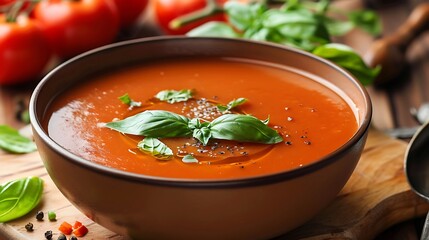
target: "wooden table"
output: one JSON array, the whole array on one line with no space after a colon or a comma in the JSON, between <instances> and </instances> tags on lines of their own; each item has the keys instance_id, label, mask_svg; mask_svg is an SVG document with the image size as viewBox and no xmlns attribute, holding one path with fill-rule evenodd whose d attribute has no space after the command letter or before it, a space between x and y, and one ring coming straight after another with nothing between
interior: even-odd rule
<instances>
[{"instance_id":1,"label":"wooden table","mask_svg":"<svg viewBox=\"0 0 429 240\"><path fill-rule=\"evenodd\" d=\"M386 87L382 88L367 87L374 105L373 127L382 131L393 128L418 126L418 124L409 113L410 107L418 107L422 102L429 101L429 52L429 35L424 35L412 43L407 54L407 60L410 65L409 71L399 76L393 83ZM0 124L7 124L17 128L22 128L25 124L17 120L16 116L22 109L20 102L24 102L24 108L34 87L34 83L29 85L13 87L0 87ZM388 5L377 6L376 10L381 16L384 28L383 35L388 35L395 31L399 25L405 21L412 10L420 3L424 2L424 0L392 1L383 1L369 0L366 2L388 2ZM422 219L416 219L411 221L402 223L387 230L375 239L381 240L386 239L391 239L414 240L418 239L419 229L421 229ZM353 47L359 52L364 54L374 39L361 31L356 30L346 37L341 40ZM149 28L144 24L143 28L137 30L131 33L129 32L122 34L128 38L154 35L158 34L157 30L153 28ZM350 9L362 7L362 1L356 0L343 0L338 2L339 6ZM151 14L149 12L143 19L144 22L151 18Z\"/></svg>"}]
</instances>

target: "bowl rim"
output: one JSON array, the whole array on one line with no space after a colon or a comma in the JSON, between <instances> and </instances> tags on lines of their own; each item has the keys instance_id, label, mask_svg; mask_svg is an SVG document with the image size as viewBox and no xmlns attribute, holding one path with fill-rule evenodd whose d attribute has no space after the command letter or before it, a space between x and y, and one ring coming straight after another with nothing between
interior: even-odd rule
<instances>
[{"instance_id":1,"label":"bowl rim","mask_svg":"<svg viewBox=\"0 0 429 240\"><path fill-rule=\"evenodd\" d=\"M370 97L364 86L348 71L329 61L305 51L287 46L274 43L242 39L211 37L164 36L157 36L128 40L110 44L94 49L78 55L62 63L47 73L37 85L31 96L29 106L29 112L31 125L34 133L36 132L45 145L58 154L64 156L66 160L92 171L110 176L118 179L155 185L168 186L198 188L225 188L262 185L275 183L311 173L337 161L341 155L345 154L348 148L360 141L366 135L369 128L372 116L372 106ZM59 71L65 66L87 56L99 53L114 48L119 48L134 44L142 44L146 42L159 41L194 41L191 39L206 39L209 41L229 41L250 43L268 46L300 54L324 64L348 78L357 88L365 103L367 111L357 130L351 138L338 149L313 162L298 168L261 175L248 177L234 178L210 179L191 179L173 178L153 176L142 174L134 173L102 165L85 159L70 152L55 142L47 133L43 128L37 116L37 101L41 91L54 74Z\"/></svg>"}]
</instances>

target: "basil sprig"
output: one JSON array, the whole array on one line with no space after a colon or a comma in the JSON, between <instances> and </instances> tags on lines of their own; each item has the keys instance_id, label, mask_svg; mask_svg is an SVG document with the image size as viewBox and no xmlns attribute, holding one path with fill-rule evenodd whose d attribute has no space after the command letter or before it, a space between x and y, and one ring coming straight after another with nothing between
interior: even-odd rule
<instances>
[{"instance_id":1,"label":"basil sprig","mask_svg":"<svg viewBox=\"0 0 429 240\"><path fill-rule=\"evenodd\" d=\"M167 160L171 159L172 156L173 158L173 153L171 149L166 145L156 138L147 137L138 143L138 147L142 152L147 153L160 160Z\"/></svg>"},{"instance_id":2,"label":"basil sprig","mask_svg":"<svg viewBox=\"0 0 429 240\"><path fill-rule=\"evenodd\" d=\"M135 101L129 97L128 93L127 93L118 98L121 102L125 104L130 106L130 108L137 107L139 107L143 104L140 102Z\"/></svg>"},{"instance_id":3,"label":"basil sprig","mask_svg":"<svg viewBox=\"0 0 429 240\"><path fill-rule=\"evenodd\" d=\"M160 110L148 110L122 120L107 123L106 127L123 133L155 138L188 137L192 136L207 146L209 139L219 139L268 144L275 144L283 141L282 137L274 130L264 124L264 122L250 115L230 114L226 114L219 117L210 122L201 122L199 118L189 119L176 113Z\"/></svg>"},{"instance_id":4,"label":"basil sprig","mask_svg":"<svg viewBox=\"0 0 429 240\"><path fill-rule=\"evenodd\" d=\"M217 107L220 112L223 112L228 111L240 105L244 104L247 100L246 98L238 98L231 101L226 105L218 105Z\"/></svg>"},{"instance_id":5,"label":"basil sprig","mask_svg":"<svg viewBox=\"0 0 429 240\"><path fill-rule=\"evenodd\" d=\"M0 222L5 222L13 220L25 215L37 206L41 199L43 190L43 180L38 177L29 177L15 180L0 185Z\"/></svg>"},{"instance_id":6,"label":"basil sprig","mask_svg":"<svg viewBox=\"0 0 429 240\"><path fill-rule=\"evenodd\" d=\"M157 93L155 97L159 99L161 101L165 101L172 104L173 103L186 101L192 98L192 91L189 89L183 89L183 90L176 91L178 90L164 90Z\"/></svg>"},{"instance_id":7,"label":"basil sprig","mask_svg":"<svg viewBox=\"0 0 429 240\"><path fill-rule=\"evenodd\" d=\"M333 36L340 36L345 34L354 28L358 27L363 29L374 35L379 35L381 31L381 26L379 18L374 12L366 10L349 12L339 11L335 11L335 15L346 15L346 20L338 20L331 17L330 0L322 0L316 3L312 1L288 0L281 8L269 8L266 3L260 3L256 2L249 4L245 4L235 1L229 1L225 3L224 10L228 16L229 23L215 22L209 22L194 29L187 33L188 36L208 36L234 38L242 38L263 41L273 42L297 48L314 53L314 51L320 52L318 48L330 43ZM353 74L364 84L368 85L372 83L379 70L369 68L355 51L336 51L337 57L332 56L328 59L350 71ZM355 68L354 64L357 57L359 60L359 66ZM346 63L349 59L352 62ZM320 56L325 57L324 55L318 54Z\"/></svg>"},{"instance_id":8,"label":"basil sprig","mask_svg":"<svg viewBox=\"0 0 429 240\"><path fill-rule=\"evenodd\" d=\"M17 130L11 127L4 125L0 125L0 149L13 153L27 153L32 152L37 150L35 143L30 139L21 135Z\"/></svg>"}]
</instances>

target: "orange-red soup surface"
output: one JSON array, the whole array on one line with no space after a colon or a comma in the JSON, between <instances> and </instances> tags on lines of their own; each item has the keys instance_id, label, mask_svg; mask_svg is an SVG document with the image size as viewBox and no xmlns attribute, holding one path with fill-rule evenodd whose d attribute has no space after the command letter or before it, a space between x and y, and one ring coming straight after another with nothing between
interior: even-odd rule
<instances>
[{"instance_id":1,"label":"orange-red soup surface","mask_svg":"<svg viewBox=\"0 0 429 240\"><path fill-rule=\"evenodd\" d=\"M356 110L342 97L322 80L299 71L271 64L240 59L218 58L192 58L151 62L110 73L85 81L57 97L49 107L44 123L51 138L66 149L90 161L121 170L152 176L193 179L230 179L270 174L301 167L318 160L337 149L351 138L357 129ZM269 126L277 131L285 141L273 145L212 140L204 147L192 138L179 138L159 139L173 150L175 157L170 160L159 160L138 150L137 144L143 137L126 135L102 126L103 124L118 119L122 119L145 110L168 110L191 118L205 115L197 109L214 107L218 104L226 105L229 101L242 97L249 100L235 109L235 113L250 114L262 120L269 118ZM170 90L193 89L193 100L172 104L154 101L153 97L161 90ZM131 109L117 98L127 93L133 100L142 102L142 106ZM181 158L190 152L200 161L197 163L184 163Z\"/></svg>"}]
</instances>

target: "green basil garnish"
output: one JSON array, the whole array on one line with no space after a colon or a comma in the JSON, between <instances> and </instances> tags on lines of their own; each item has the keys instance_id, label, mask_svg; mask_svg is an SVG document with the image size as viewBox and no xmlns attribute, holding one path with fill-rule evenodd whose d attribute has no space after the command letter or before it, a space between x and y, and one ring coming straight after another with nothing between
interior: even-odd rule
<instances>
[{"instance_id":1,"label":"green basil garnish","mask_svg":"<svg viewBox=\"0 0 429 240\"><path fill-rule=\"evenodd\" d=\"M13 153L27 153L32 152L37 150L35 143L32 140L21 135L17 130L5 125L0 125L0 149Z\"/></svg>"},{"instance_id":2,"label":"green basil garnish","mask_svg":"<svg viewBox=\"0 0 429 240\"><path fill-rule=\"evenodd\" d=\"M186 101L191 98L192 98L192 91L188 89L184 89L179 91L173 90L165 90L158 93L157 93L155 97L161 101L165 101L172 104L173 103Z\"/></svg>"},{"instance_id":3,"label":"green basil garnish","mask_svg":"<svg viewBox=\"0 0 429 240\"><path fill-rule=\"evenodd\" d=\"M240 105L244 104L247 100L246 98L238 98L231 101L226 105L218 105L217 107L220 112L223 112L228 111Z\"/></svg>"},{"instance_id":4,"label":"green basil garnish","mask_svg":"<svg viewBox=\"0 0 429 240\"><path fill-rule=\"evenodd\" d=\"M197 163L199 162L198 159L196 159L193 155L189 154L187 155L186 155L182 158L182 162L187 163Z\"/></svg>"},{"instance_id":5,"label":"green basil garnish","mask_svg":"<svg viewBox=\"0 0 429 240\"><path fill-rule=\"evenodd\" d=\"M147 137L138 143L138 147L141 152L147 153L153 156L157 159L162 160L170 160L173 155L173 153L171 149L159 140L155 138Z\"/></svg>"},{"instance_id":6,"label":"green basil garnish","mask_svg":"<svg viewBox=\"0 0 429 240\"><path fill-rule=\"evenodd\" d=\"M210 127L212 138L216 139L233 140L241 142L266 143L264 144L275 144L283 141L283 138L274 130L265 125L264 122L252 116L248 115L229 114L225 114L215 119L210 123Z\"/></svg>"},{"instance_id":7,"label":"green basil garnish","mask_svg":"<svg viewBox=\"0 0 429 240\"><path fill-rule=\"evenodd\" d=\"M166 111L160 110L149 110L137 114L127 118L123 120L110 122L105 125L110 128L126 134L139 135L149 137L161 138L178 137L190 136L192 133L188 126L189 119L185 117L178 114Z\"/></svg>"},{"instance_id":8,"label":"green basil garnish","mask_svg":"<svg viewBox=\"0 0 429 240\"><path fill-rule=\"evenodd\" d=\"M201 122L200 119L196 118L189 120L189 124L188 127L193 130L193 132L192 136L198 140L205 145L207 145L208 142L212 136L210 128L210 123L208 122Z\"/></svg>"},{"instance_id":9,"label":"green basil garnish","mask_svg":"<svg viewBox=\"0 0 429 240\"><path fill-rule=\"evenodd\" d=\"M13 220L25 215L37 206L41 199L43 191L43 180L38 177L29 177L11 181L0 185L0 222L5 222Z\"/></svg>"},{"instance_id":10,"label":"green basil garnish","mask_svg":"<svg viewBox=\"0 0 429 240\"><path fill-rule=\"evenodd\" d=\"M140 102L134 101L134 100L130 98L128 94L127 93L123 95L124 96L119 97L119 100L123 103L130 106L130 108L137 107L139 107L143 104Z\"/></svg>"},{"instance_id":11,"label":"green basil garnish","mask_svg":"<svg viewBox=\"0 0 429 240\"><path fill-rule=\"evenodd\" d=\"M143 112L119 121L106 123L106 127L123 133L148 137L158 138L187 137L193 136L205 145L206 145L211 138L218 139L231 140L243 142L249 142L269 144L274 144L283 141L282 137L274 130L269 127L262 121L250 115L230 114L223 115L215 119L211 122L202 122L198 119L189 119L183 116L171 112L160 110L148 110Z\"/></svg>"}]
</instances>

